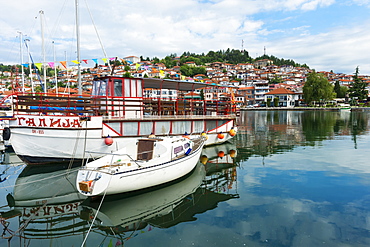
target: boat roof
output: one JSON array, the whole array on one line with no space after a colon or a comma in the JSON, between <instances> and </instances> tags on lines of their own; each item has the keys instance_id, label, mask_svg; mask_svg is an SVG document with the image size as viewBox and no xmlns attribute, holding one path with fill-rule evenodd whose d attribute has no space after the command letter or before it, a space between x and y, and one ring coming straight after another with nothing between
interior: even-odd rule
<instances>
[{"instance_id":1,"label":"boat roof","mask_svg":"<svg viewBox=\"0 0 370 247\"><path fill-rule=\"evenodd\" d=\"M237 88L236 86L224 85L219 84L215 83L206 83L194 81L174 80L170 79L150 78L130 78L133 79L142 79L144 82L144 87L146 88L161 89L171 89L183 91L189 91L202 88L211 87L215 87L220 88L218 87L227 88ZM111 77L118 78L122 78L124 77L112 76L106 76L102 77L94 78L97 80L106 78Z\"/></svg>"},{"instance_id":2,"label":"boat roof","mask_svg":"<svg viewBox=\"0 0 370 247\"><path fill-rule=\"evenodd\" d=\"M203 88L208 87L235 87L233 86L216 84L216 83L207 84L207 83L192 81L173 80L169 79L149 78L143 78L145 88L152 88L159 89L163 88L168 89L173 89L183 91L191 91L191 90Z\"/></svg>"}]
</instances>

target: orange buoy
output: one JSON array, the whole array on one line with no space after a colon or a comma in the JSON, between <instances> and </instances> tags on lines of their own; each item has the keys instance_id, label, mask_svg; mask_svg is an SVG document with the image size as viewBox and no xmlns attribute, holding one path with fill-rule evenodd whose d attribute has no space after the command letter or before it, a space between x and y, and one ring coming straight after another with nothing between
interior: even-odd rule
<instances>
[{"instance_id":1,"label":"orange buoy","mask_svg":"<svg viewBox=\"0 0 370 247\"><path fill-rule=\"evenodd\" d=\"M113 144L113 138L108 135L105 139L105 144L109 146Z\"/></svg>"},{"instance_id":2,"label":"orange buoy","mask_svg":"<svg viewBox=\"0 0 370 247\"><path fill-rule=\"evenodd\" d=\"M218 153L218 157L222 158L222 156L223 158L225 154L224 151L219 151Z\"/></svg>"},{"instance_id":3,"label":"orange buoy","mask_svg":"<svg viewBox=\"0 0 370 247\"><path fill-rule=\"evenodd\" d=\"M236 156L236 150L230 150L229 153L231 158L237 157Z\"/></svg>"},{"instance_id":4,"label":"orange buoy","mask_svg":"<svg viewBox=\"0 0 370 247\"><path fill-rule=\"evenodd\" d=\"M219 140L220 139L223 139L224 137L224 135L221 131L218 135Z\"/></svg>"},{"instance_id":5,"label":"orange buoy","mask_svg":"<svg viewBox=\"0 0 370 247\"><path fill-rule=\"evenodd\" d=\"M232 127L229 132L230 136L235 136L236 134L236 132Z\"/></svg>"}]
</instances>

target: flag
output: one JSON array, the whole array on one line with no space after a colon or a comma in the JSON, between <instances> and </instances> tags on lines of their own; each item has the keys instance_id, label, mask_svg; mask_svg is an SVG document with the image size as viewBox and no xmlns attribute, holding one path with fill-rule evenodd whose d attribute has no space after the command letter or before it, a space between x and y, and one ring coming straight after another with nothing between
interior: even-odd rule
<instances>
[{"instance_id":1,"label":"flag","mask_svg":"<svg viewBox=\"0 0 370 247\"><path fill-rule=\"evenodd\" d=\"M29 67L29 64L23 64L21 65L27 68Z\"/></svg>"},{"instance_id":2,"label":"flag","mask_svg":"<svg viewBox=\"0 0 370 247\"><path fill-rule=\"evenodd\" d=\"M102 58L103 62L106 63L107 63L107 58Z\"/></svg>"},{"instance_id":3,"label":"flag","mask_svg":"<svg viewBox=\"0 0 370 247\"><path fill-rule=\"evenodd\" d=\"M60 61L60 62L65 69L67 69L66 61Z\"/></svg>"},{"instance_id":4,"label":"flag","mask_svg":"<svg viewBox=\"0 0 370 247\"><path fill-rule=\"evenodd\" d=\"M76 60L74 60L70 61L76 64L80 64L80 62Z\"/></svg>"},{"instance_id":5,"label":"flag","mask_svg":"<svg viewBox=\"0 0 370 247\"><path fill-rule=\"evenodd\" d=\"M35 65L38 69L40 72L41 70L42 63L35 63Z\"/></svg>"},{"instance_id":6,"label":"flag","mask_svg":"<svg viewBox=\"0 0 370 247\"><path fill-rule=\"evenodd\" d=\"M53 70L54 68L54 62L48 62L48 64Z\"/></svg>"},{"instance_id":7,"label":"flag","mask_svg":"<svg viewBox=\"0 0 370 247\"><path fill-rule=\"evenodd\" d=\"M136 70L138 70L138 68L142 65L138 63L136 65Z\"/></svg>"},{"instance_id":8,"label":"flag","mask_svg":"<svg viewBox=\"0 0 370 247\"><path fill-rule=\"evenodd\" d=\"M98 64L98 59L91 59L97 64Z\"/></svg>"},{"instance_id":9,"label":"flag","mask_svg":"<svg viewBox=\"0 0 370 247\"><path fill-rule=\"evenodd\" d=\"M88 60L86 59L81 60L86 64L88 63Z\"/></svg>"}]
</instances>

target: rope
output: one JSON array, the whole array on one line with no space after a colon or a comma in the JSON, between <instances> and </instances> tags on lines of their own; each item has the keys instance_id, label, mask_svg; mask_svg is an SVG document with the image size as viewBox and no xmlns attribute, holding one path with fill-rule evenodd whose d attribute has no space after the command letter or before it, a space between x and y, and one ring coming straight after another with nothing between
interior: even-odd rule
<instances>
[{"instance_id":1,"label":"rope","mask_svg":"<svg viewBox=\"0 0 370 247\"><path fill-rule=\"evenodd\" d=\"M96 219L102 205L106 195L106 189L102 197L99 205L96 211L96 213L93 219L93 221L92 221L88 231L81 245L81 247L84 246L89 234L90 233L94 223ZM107 188L109 186L112 178L112 177L111 175L108 183L108 184ZM113 156L114 157L112 154L112 158L110 163L112 164L113 160Z\"/></svg>"}]
</instances>

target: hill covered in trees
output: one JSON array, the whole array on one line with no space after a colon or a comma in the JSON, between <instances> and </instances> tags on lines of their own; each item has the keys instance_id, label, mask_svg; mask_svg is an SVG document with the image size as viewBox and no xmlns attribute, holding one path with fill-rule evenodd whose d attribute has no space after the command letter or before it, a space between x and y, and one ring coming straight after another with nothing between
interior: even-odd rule
<instances>
[{"instance_id":1,"label":"hill covered in trees","mask_svg":"<svg viewBox=\"0 0 370 247\"><path fill-rule=\"evenodd\" d=\"M263 59L269 59L273 61L275 65L279 66L286 65L291 65L295 67L301 67L303 66L308 67L306 64L302 65L297 63L290 59L286 60L287 59L278 58L274 56L265 55L255 58L250 57L247 51L236 50L227 48L227 50L211 51L210 50L207 54L203 53L199 54L187 52L184 52L181 56L177 56L177 54L171 54L162 59L155 57L151 59L148 57L146 58L140 57L142 61L151 61L155 63L165 63L166 67L171 68L177 65L179 66L183 65L187 62L194 62L198 65L204 65L207 63L219 62L223 62L232 64L245 63L252 63L255 61Z\"/></svg>"}]
</instances>

